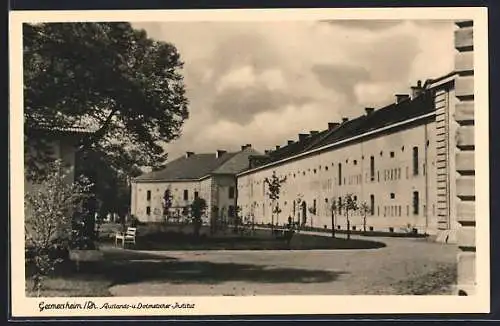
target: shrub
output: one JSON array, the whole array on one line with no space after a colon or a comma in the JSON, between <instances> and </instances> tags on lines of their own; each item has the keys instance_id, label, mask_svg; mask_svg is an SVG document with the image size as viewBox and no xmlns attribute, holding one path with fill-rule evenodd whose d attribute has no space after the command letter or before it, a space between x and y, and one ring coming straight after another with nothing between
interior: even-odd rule
<instances>
[{"instance_id":1,"label":"shrub","mask_svg":"<svg viewBox=\"0 0 500 326\"><path fill-rule=\"evenodd\" d=\"M58 263L62 262L63 258L55 252L66 252L71 239L71 232L73 225L73 214L78 213L83 214L83 204L90 198L89 191L91 185L88 180L82 177L78 182L68 183L67 179L70 171L65 169L61 161L58 160L48 166L46 174L33 181L33 190L25 193L25 240L26 262L33 264L33 290L40 294L44 278L52 272Z\"/></svg>"}]
</instances>

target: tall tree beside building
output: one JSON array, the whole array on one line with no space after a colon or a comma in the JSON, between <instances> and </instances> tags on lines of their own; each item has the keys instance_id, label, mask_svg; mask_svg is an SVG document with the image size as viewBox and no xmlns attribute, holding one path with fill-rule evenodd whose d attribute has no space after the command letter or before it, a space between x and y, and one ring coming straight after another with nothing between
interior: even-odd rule
<instances>
[{"instance_id":1,"label":"tall tree beside building","mask_svg":"<svg viewBox=\"0 0 500 326\"><path fill-rule=\"evenodd\" d=\"M193 201L190 206L191 213L193 218L194 229L194 233L195 237L199 237L202 224L202 217L206 210L207 206L206 200L200 197L196 197Z\"/></svg>"},{"instance_id":2,"label":"tall tree beside building","mask_svg":"<svg viewBox=\"0 0 500 326\"><path fill-rule=\"evenodd\" d=\"M350 217L349 213L352 212L356 211L358 209L358 205L355 199L354 198L353 194L348 193L344 196L342 201L340 204L341 208L344 212L346 218L347 228L347 238L349 241L351 234Z\"/></svg>"},{"instance_id":3,"label":"tall tree beside building","mask_svg":"<svg viewBox=\"0 0 500 326\"><path fill-rule=\"evenodd\" d=\"M179 137L184 120L188 118L188 102L185 96L185 88L181 71L183 65L179 53L174 45L148 38L144 30L134 30L130 24L121 22L101 23L85 23L48 23L23 25L24 75L24 116L26 129L49 125L53 127L72 127L83 124L96 127L96 132L83 139L80 149L107 153L118 151L129 153L134 163L141 166L155 166L165 161L166 155L158 141L168 142Z\"/></svg>"},{"instance_id":4,"label":"tall tree beside building","mask_svg":"<svg viewBox=\"0 0 500 326\"><path fill-rule=\"evenodd\" d=\"M371 209L369 205L365 202L362 202L359 206L359 210L362 215L363 219L363 232L367 233L366 232L367 220L367 213L371 211Z\"/></svg>"},{"instance_id":5,"label":"tall tree beside building","mask_svg":"<svg viewBox=\"0 0 500 326\"><path fill-rule=\"evenodd\" d=\"M338 209L338 205L336 199L332 197L330 206L331 220L331 224L332 228L331 231L332 237L335 237L335 217Z\"/></svg>"},{"instance_id":6,"label":"tall tree beside building","mask_svg":"<svg viewBox=\"0 0 500 326\"><path fill-rule=\"evenodd\" d=\"M275 213L278 220L281 210L279 207L279 201L282 184L286 182L286 176L281 178L277 176L275 172L273 172L272 176L269 178L266 177L264 181L268 186L267 191L267 197L271 200L273 209L272 210L272 227L274 230L274 215Z\"/></svg>"},{"instance_id":7,"label":"tall tree beside building","mask_svg":"<svg viewBox=\"0 0 500 326\"><path fill-rule=\"evenodd\" d=\"M171 213L170 211L172 207L173 201L173 196L171 193L171 192L170 188L169 188L165 190L163 200L163 214L165 217L166 221L169 221Z\"/></svg>"},{"instance_id":8,"label":"tall tree beside building","mask_svg":"<svg viewBox=\"0 0 500 326\"><path fill-rule=\"evenodd\" d=\"M97 199L106 204L113 203L109 209L124 209L121 204L128 191L128 179L138 174L139 166L156 166L166 161L166 154L159 142L168 142L179 137L184 120L188 118L188 102L185 96L185 88L181 72L183 65L179 53L174 45L148 38L144 30L134 30L130 23L121 22L99 23L84 22L80 23L57 23L23 24L24 108L25 132L39 128L50 128L61 129L78 127L89 127L96 131L81 139L78 156L86 163L79 165L80 172L88 176L95 185L94 189ZM36 166L34 159L45 162L50 152L44 144L44 139L36 139L32 141L38 155L26 155L26 164L30 167Z\"/></svg>"}]
</instances>

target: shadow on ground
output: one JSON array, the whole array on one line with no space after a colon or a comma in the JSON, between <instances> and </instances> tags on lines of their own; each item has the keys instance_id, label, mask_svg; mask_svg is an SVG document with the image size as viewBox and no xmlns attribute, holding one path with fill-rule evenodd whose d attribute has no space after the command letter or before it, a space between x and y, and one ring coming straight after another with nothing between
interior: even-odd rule
<instances>
[{"instance_id":1,"label":"shadow on ground","mask_svg":"<svg viewBox=\"0 0 500 326\"><path fill-rule=\"evenodd\" d=\"M319 283L335 281L343 272L336 272L320 270L310 270L290 268L274 268L262 265L227 263L217 263L206 261L184 261L169 257L161 256L151 253L135 252L131 250L126 250L106 247L102 249L106 253L103 261L83 265L78 273L68 270L65 274L75 279L82 280L91 280L97 278L104 279L109 282L110 286L131 283L153 281L159 281L176 284L214 284L233 281L240 281L264 283Z\"/></svg>"}]
</instances>

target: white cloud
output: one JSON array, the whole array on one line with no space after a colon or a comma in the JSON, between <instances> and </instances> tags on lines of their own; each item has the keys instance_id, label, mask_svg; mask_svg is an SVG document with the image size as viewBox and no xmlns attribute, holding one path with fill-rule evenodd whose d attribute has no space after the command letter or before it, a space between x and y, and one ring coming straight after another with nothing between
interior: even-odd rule
<instances>
[{"instance_id":1,"label":"white cloud","mask_svg":"<svg viewBox=\"0 0 500 326\"><path fill-rule=\"evenodd\" d=\"M409 92L409 87L418 81L441 76L453 70L453 24L449 22L362 22L322 23L310 21L282 22L161 23L134 24L147 30L149 36L175 43L185 64L184 72L190 106L190 117L185 123L182 137L166 147L171 156L176 157L187 150L210 151L223 147L229 150L237 150L242 144L251 143L261 150L285 143L287 139L295 139L298 133L324 129L328 121L338 121L342 115L352 117L362 114L365 106L379 106L391 101L393 94Z\"/></svg>"}]
</instances>

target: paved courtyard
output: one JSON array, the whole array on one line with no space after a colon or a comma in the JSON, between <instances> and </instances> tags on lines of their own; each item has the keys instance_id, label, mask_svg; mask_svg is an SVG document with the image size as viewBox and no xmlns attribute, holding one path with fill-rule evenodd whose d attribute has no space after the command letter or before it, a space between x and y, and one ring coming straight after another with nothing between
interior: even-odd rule
<instances>
[{"instance_id":1,"label":"paved courtyard","mask_svg":"<svg viewBox=\"0 0 500 326\"><path fill-rule=\"evenodd\" d=\"M384 238L373 238L385 243L386 247L378 249L354 250L273 251L160 251L148 252L155 255L146 262L150 264L162 264L163 276L156 279L152 277L138 282L116 285L109 289L113 296L190 296L219 295L303 295L396 294L395 287L399 282L431 273L441 266L452 266L456 261L457 248L453 245L448 245L414 239ZM142 260L140 264L147 263Z\"/></svg>"}]
</instances>

